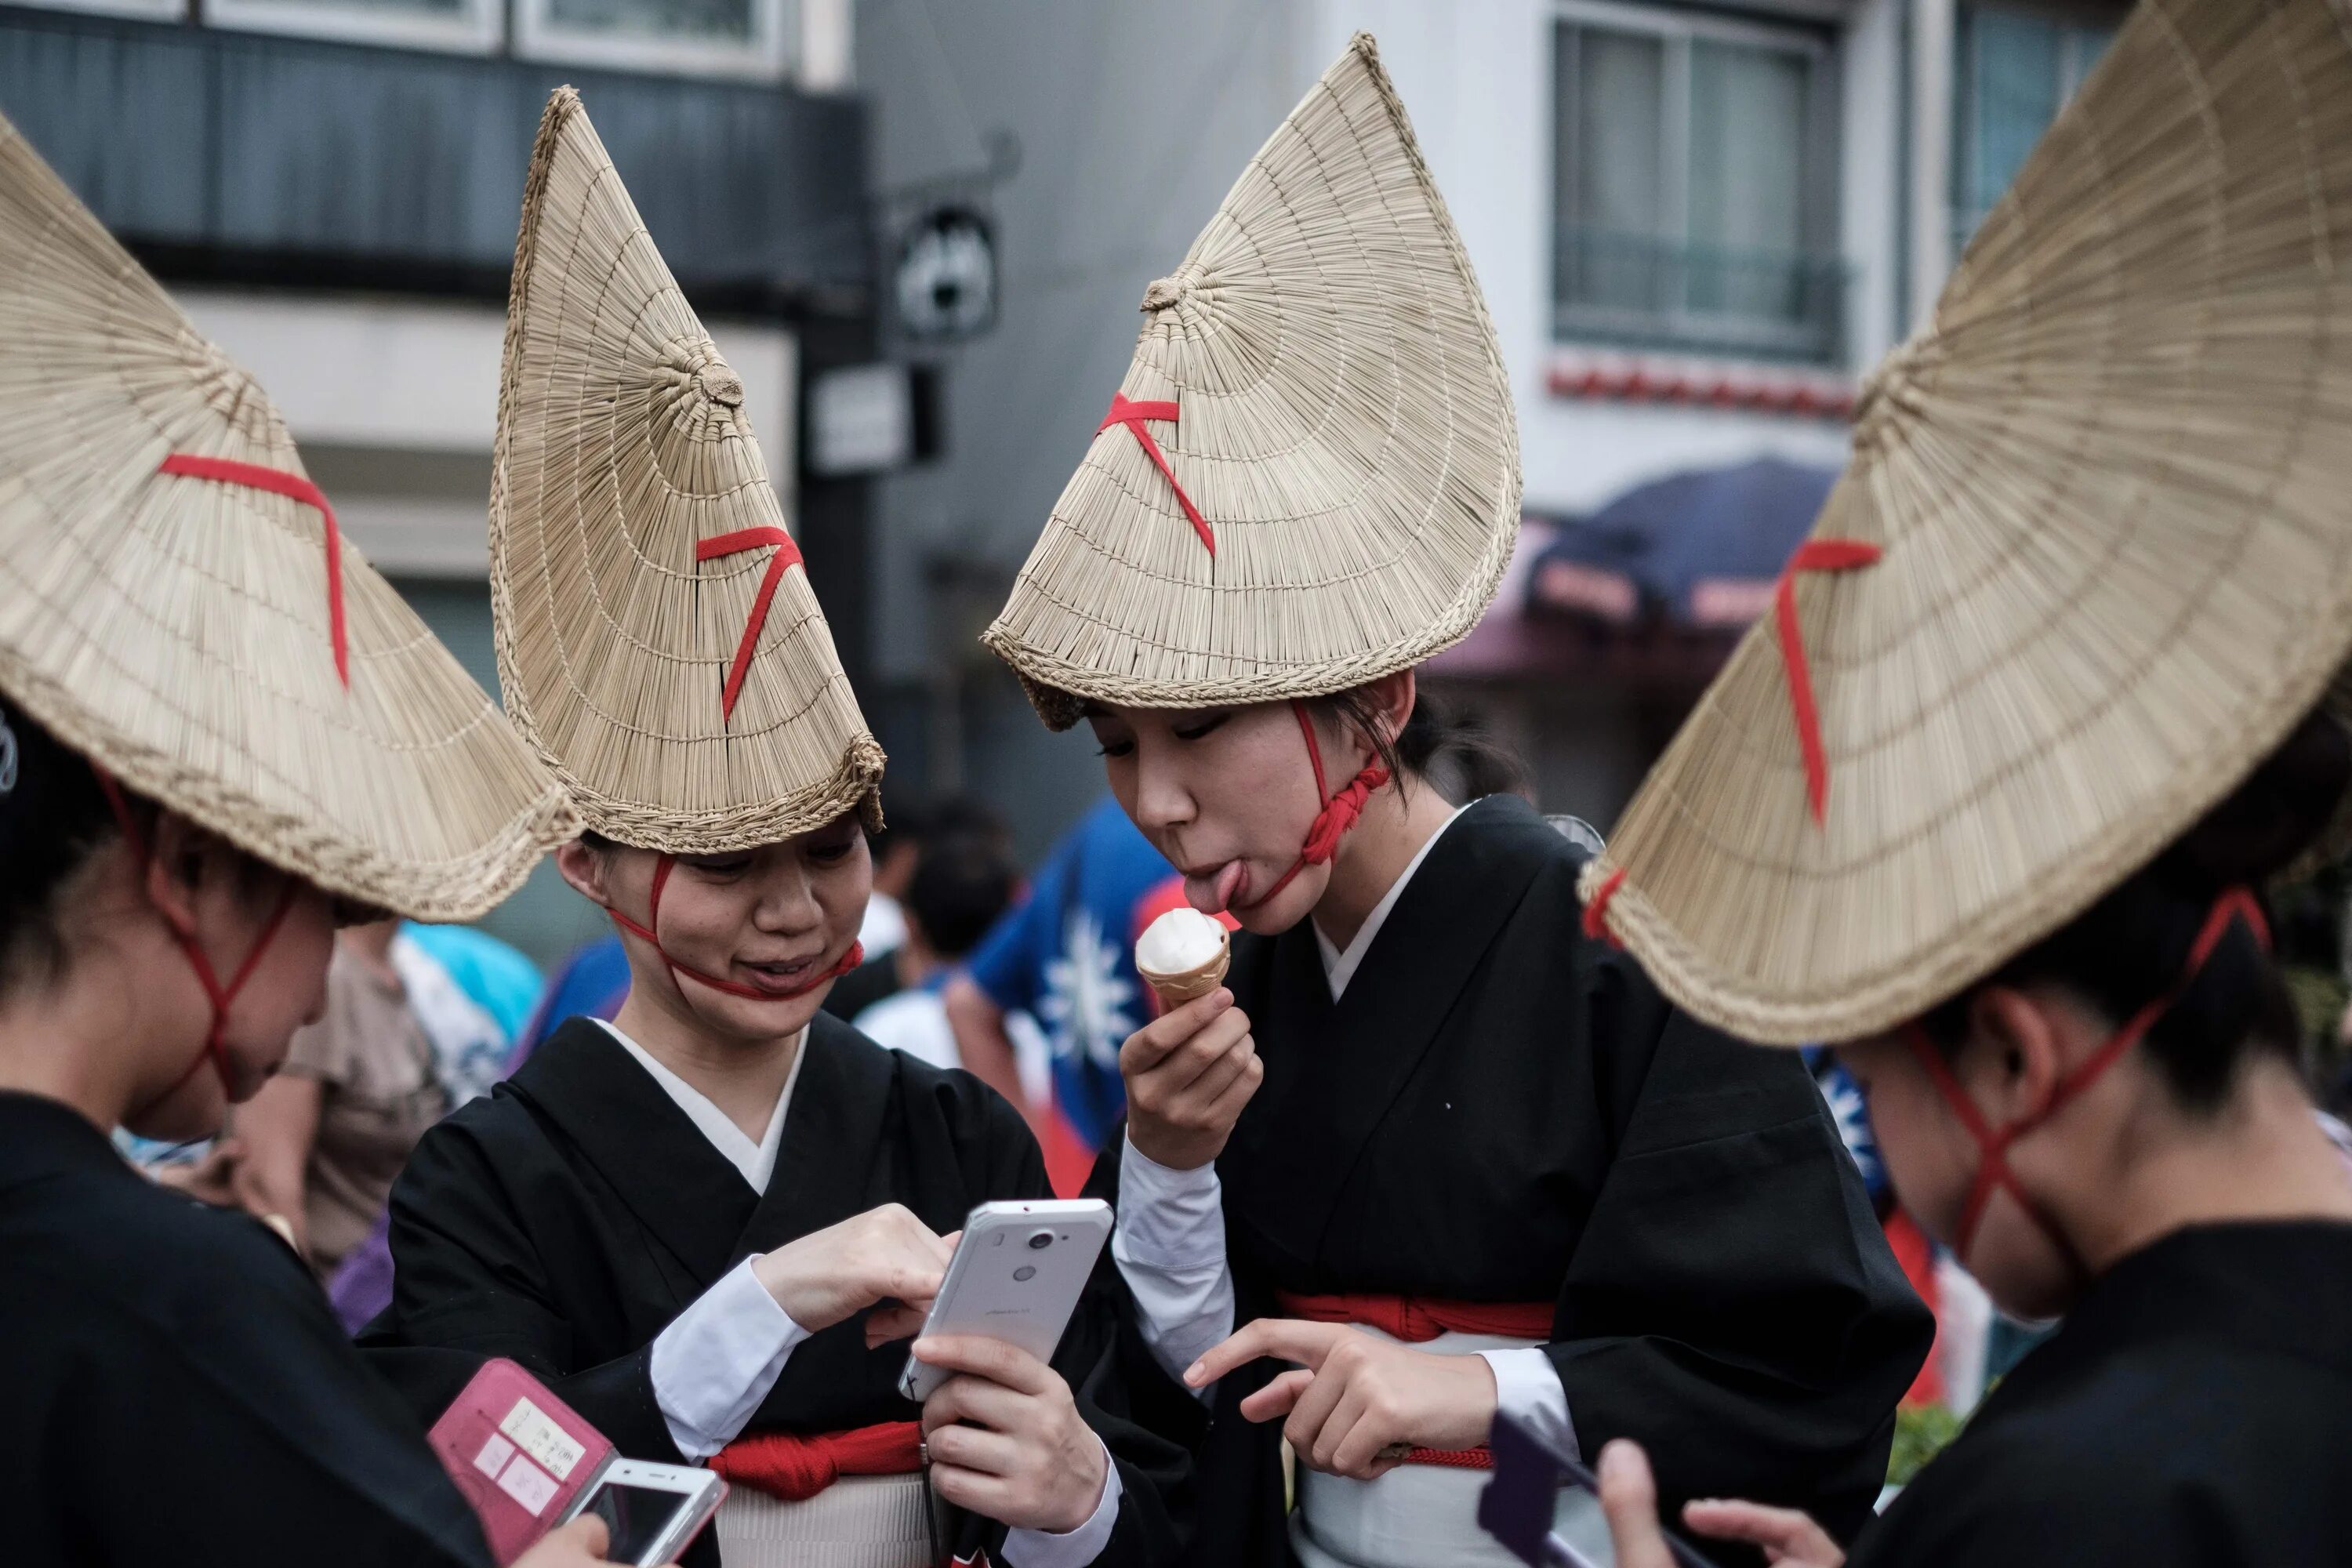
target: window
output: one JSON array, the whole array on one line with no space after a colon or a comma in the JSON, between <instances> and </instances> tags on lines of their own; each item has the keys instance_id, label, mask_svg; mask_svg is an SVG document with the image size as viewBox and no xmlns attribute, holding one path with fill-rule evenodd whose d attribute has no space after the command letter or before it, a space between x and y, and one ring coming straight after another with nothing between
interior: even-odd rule
<instances>
[{"instance_id":1,"label":"window","mask_svg":"<svg viewBox=\"0 0 2352 1568\"><path fill-rule=\"evenodd\" d=\"M1953 232L1956 255L2008 189L2040 139L2104 53L2116 29L2090 19L2016 6L1965 5L1958 14L1954 76Z\"/></svg>"},{"instance_id":2,"label":"window","mask_svg":"<svg viewBox=\"0 0 2352 1568\"><path fill-rule=\"evenodd\" d=\"M793 65L801 10L795 0L516 0L517 52L537 58L625 69L656 69L769 79L782 79Z\"/></svg>"},{"instance_id":3,"label":"window","mask_svg":"<svg viewBox=\"0 0 2352 1568\"><path fill-rule=\"evenodd\" d=\"M1834 245L1836 184L1835 87L1827 41L1817 34L1591 0L1562 0L1555 30L1555 337L1822 362L1840 358L1844 271Z\"/></svg>"},{"instance_id":4,"label":"window","mask_svg":"<svg viewBox=\"0 0 2352 1568\"><path fill-rule=\"evenodd\" d=\"M502 0L201 0L201 15L205 23L237 29L292 34L456 52L486 53L495 50L504 37Z\"/></svg>"}]
</instances>

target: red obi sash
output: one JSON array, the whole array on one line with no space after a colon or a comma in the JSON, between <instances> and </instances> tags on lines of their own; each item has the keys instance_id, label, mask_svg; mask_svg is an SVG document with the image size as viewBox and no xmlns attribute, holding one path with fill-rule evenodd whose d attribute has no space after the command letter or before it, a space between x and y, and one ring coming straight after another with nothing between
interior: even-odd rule
<instances>
[{"instance_id":1,"label":"red obi sash","mask_svg":"<svg viewBox=\"0 0 2352 1568\"><path fill-rule=\"evenodd\" d=\"M918 1473L921 1468L919 1422L887 1423L825 1434L803 1435L772 1429L750 1434L732 1441L709 1460L709 1468L732 1484L745 1486L785 1501L799 1502L817 1496L844 1476L885 1476Z\"/></svg>"},{"instance_id":2,"label":"red obi sash","mask_svg":"<svg viewBox=\"0 0 2352 1568\"><path fill-rule=\"evenodd\" d=\"M1551 1303L1482 1303L1378 1295L1306 1295L1277 1291L1277 1305L1287 1315L1313 1321L1344 1323L1372 1328L1407 1343L1425 1343L1448 1331L1541 1342L1550 1337L1555 1310ZM1402 1458L1405 1464L1485 1470L1493 1468L1492 1452L1483 1446L1460 1451L1414 1447Z\"/></svg>"}]
</instances>

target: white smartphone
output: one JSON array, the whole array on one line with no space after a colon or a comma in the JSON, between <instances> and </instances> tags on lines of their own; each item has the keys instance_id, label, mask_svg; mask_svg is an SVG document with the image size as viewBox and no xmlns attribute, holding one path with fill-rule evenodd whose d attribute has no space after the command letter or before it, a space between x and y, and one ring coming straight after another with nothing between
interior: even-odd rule
<instances>
[{"instance_id":1,"label":"white smartphone","mask_svg":"<svg viewBox=\"0 0 2352 1568\"><path fill-rule=\"evenodd\" d=\"M981 1335L1008 1342L1044 1361L1049 1359L1066 1328L1113 1225L1112 1207L1098 1198L988 1203L971 1209L939 1294L928 1314L922 1334ZM919 1404L954 1373L919 1363L910 1354L898 1384L903 1395Z\"/></svg>"},{"instance_id":2,"label":"white smartphone","mask_svg":"<svg viewBox=\"0 0 2352 1568\"><path fill-rule=\"evenodd\" d=\"M605 1520L611 1538L604 1560L615 1564L658 1565L674 1563L719 1507L729 1488L718 1474L700 1468L614 1458L560 1522L592 1514Z\"/></svg>"}]
</instances>

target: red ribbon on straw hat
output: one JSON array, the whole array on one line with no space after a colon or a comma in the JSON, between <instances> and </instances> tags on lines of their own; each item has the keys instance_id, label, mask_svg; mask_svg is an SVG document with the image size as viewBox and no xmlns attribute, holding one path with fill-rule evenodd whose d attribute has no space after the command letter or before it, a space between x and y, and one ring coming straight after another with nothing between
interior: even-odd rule
<instances>
[{"instance_id":1,"label":"red ribbon on straw hat","mask_svg":"<svg viewBox=\"0 0 2352 1568\"><path fill-rule=\"evenodd\" d=\"M1825 824L1829 769L1794 592L1795 576L1805 572L1843 572L1877 563L1883 553L1879 545L1854 540L1811 540L1799 546L1779 577L1774 589L1774 613L1783 666L1805 773L1809 808L1816 825ZM1620 867L1601 882L1583 912L1582 926L1585 936L1622 945L1607 924L1607 906L1625 883L1626 870Z\"/></svg>"},{"instance_id":2,"label":"red ribbon on straw hat","mask_svg":"<svg viewBox=\"0 0 2352 1568\"><path fill-rule=\"evenodd\" d=\"M722 689L722 721L730 719L772 599L782 575L792 565L803 563L803 556L790 535L781 527L762 526L736 531L699 541L695 550L698 563L772 545L776 550L761 582Z\"/></svg>"},{"instance_id":3,"label":"red ribbon on straw hat","mask_svg":"<svg viewBox=\"0 0 2352 1568\"><path fill-rule=\"evenodd\" d=\"M1115 426L1126 426L1169 483L1183 510L1207 551L1213 558L1216 544L1209 524L1180 484L1167 458L1146 426L1146 421L1178 422L1181 406L1173 401L1136 402L1116 393L1105 418L1097 427L1097 436Z\"/></svg>"},{"instance_id":4,"label":"red ribbon on straw hat","mask_svg":"<svg viewBox=\"0 0 2352 1568\"><path fill-rule=\"evenodd\" d=\"M299 474L231 459L176 452L166 457L157 471L163 475L195 478L243 486L285 496L317 509L323 518L331 637L334 659L341 684L349 688L348 653L339 529L334 511L323 493L311 480Z\"/></svg>"},{"instance_id":5,"label":"red ribbon on straw hat","mask_svg":"<svg viewBox=\"0 0 2352 1568\"><path fill-rule=\"evenodd\" d=\"M1824 823L1829 769L1820 732L1819 718L1794 599L1794 578L1803 572L1842 572L1876 563L1882 555L1878 545L1850 540L1812 540L1799 546L1775 584L1774 605L1781 654L1806 775L1808 800L1816 825Z\"/></svg>"}]
</instances>

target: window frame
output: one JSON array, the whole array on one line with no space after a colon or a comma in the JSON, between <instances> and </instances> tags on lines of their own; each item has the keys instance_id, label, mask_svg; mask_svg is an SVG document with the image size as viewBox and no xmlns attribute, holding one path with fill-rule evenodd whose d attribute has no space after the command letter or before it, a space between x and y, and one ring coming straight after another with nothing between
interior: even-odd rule
<instances>
[{"instance_id":1,"label":"window frame","mask_svg":"<svg viewBox=\"0 0 2352 1568\"><path fill-rule=\"evenodd\" d=\"M1839 232L1843 152L1837 37L1832 29L1801 16L1753 20L1615 0L1553 0L1544 16L1551 69L1550 341L1713 353L1784 363L1838 365L1843 360L1845 268ZM1798 263L1830 272L1834 297L1822 325L1790 324L1753 315L1677 307L1661 310L1633 310L1563 300L1560 256L1569 234L1580 227L1562 173L1574 157L1578 128L1569 111L1575 86L1560 69L1562 32L1570 29L1610 31L1658 41L1663 47L1660 91L1661 247L1689 252L1691 223L1692 52L1696 43L1723 43L1801 56L1807 70L1807 111L1801 131L1803 167Z\"/></svg>"},{"instance_id":2,"label":"window frame","mask_svg":"<svg viewBox=\"0 0 2352 1568\"><path fill-rule=\"evenodd\" d=\"M8 4L16 5L34 10L125 17L154 21L178 22L186 19L190 13L191 0L7 0Z\"/></svg>"},{"instance_id":3,"label":"window frame","mask_svg":"<svg viewBox=\"0 0 2352 1568\"><path fill-rule=\"evenodd\" d=\"M1968 199L1974 183L1979 129L1978 57L1970 23L1975 16L1990 11L2019 19L2043 21L2060 29L2056 103L2050 124L2062 115L2103 56L2084 59L2084 35L2105 27L2109 46L2130 10L2128 4L2112 7L2077 0L1958 0L1953 12L1950 149L1947 184L1947 220L1950 230L1951 256L1958 258L2006 195L2006 191L1980 209L1972 209Z\"/></svg>"},{"instance_id":4,"label":"window frame","mask_svg":"<svg viewBox=\"0 0 2352 1568\"><path fill-rule=\"evenodd\" d=\"M327 39L458 54L496 55L506 40L505 0L463 0L463 13L456 19L386 15L364 5L334 4L330 0L193 0L203 25L224 30Z\"/></svg>"},{"instance_id":5,"label":"window frame","mask_svg":"<svg viewBox=\"0 0 2352 1568\"><path fill-rule=\"evenodd\" d=\"M550 17L551 0L514 0L514 52L518 58L538 61L643 72L765 82L782 81L791 77L801 62L801 0L752 0L753 38L742 45L663 38L653 35L591 31L556 22Z\"/></svg>"}]
</instances>

